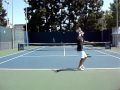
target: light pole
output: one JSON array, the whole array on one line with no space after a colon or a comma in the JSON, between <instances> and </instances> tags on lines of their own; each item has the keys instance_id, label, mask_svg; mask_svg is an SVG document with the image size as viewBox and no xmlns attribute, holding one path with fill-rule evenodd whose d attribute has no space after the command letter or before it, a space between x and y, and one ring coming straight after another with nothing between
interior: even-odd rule
<instances>
[{"instance_id":1,"label":"light pole","mask_svg":"<svg viewBox=\"0 0 120 90\"><path fill-rule=\"evenodd\" d=\"M118 23L118 0L116 0L116 26L117 34L117 38L116 43L117 41L117 47L119 43L118 42L118 29L119 31L118 26L119 28Z\"/></svg>"},{"instance_id":2,"label":"light pole","mask_svg":"<svg viewBox=\"0 0 120 90\"><path fill-rule=\"evenodd\" d=\"M13 0L11 0L12 4L12 48L14 48L14 43L15 39L14 35L15 36L13 23Z\"/></svg>"},{"instance_id":3,"label":"light pole","mask_svg":"<svg viewBox=\"0 0 120 90\"><path fill-rule=\"evenodd\" d=\"M12 8L12 48L14 48L14 33L13 20L13 0L11 0L12 6L11 4ZM5 2L7 5L7 14L8 12L8 8L9 2L6 0L5 1ZM7 17L7 26L8 24L8 15Z\"/></svg>"},{"instance_id":4,"label":"light pole","mask_svg":"<svg viewBox=\"0 0 120 90\"><path fill-rule=\"evenodd\" d=\"M27 23L27 7L28 1L26 0L23 1L26 3L25 11L26 13L25 14L26 26L26 43L28 46L28 36Z\"/></svg>"},{"instance_id":5,"label":"light pole","mask_svg":"<svg viewBox=\"0 0 120 90\"><path fill-rule=\"evenodd\" d=\"M8 9L9 1L5 1L7 0L3 1L7 4L7 28L9 24L8 12Z\"/></svg>"}]
</instances>

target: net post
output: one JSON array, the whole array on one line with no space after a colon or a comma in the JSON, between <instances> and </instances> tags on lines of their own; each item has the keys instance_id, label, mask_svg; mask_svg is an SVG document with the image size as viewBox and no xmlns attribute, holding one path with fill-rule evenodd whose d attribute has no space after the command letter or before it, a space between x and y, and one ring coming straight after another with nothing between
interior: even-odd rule
<instances>
[{"instance_id":1,"label":"net post","mask_svg":"<svg viewBox=\"0 0 120 90\"><path fill-rule=\"evenodd\" d=\"M105 49L111 49L111 44L112 43L109 42L105 43Z\"/></svg>"},{"instance_id":2,"label":"net post","mask_svg":"<svg viewBox=\"0 0 120 90\"><path fill-rule=\"evenodd\" d=\"M22 44L18 43L18 51L23 50L24 50L24 44Z\"/></svg>"}]
</instances>

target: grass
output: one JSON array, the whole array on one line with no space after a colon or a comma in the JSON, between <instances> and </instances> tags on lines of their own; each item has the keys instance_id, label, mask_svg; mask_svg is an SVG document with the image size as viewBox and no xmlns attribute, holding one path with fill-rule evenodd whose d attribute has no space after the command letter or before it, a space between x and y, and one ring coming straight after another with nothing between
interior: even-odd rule
<instances>
[{"instance_id":1,"label":"grass","mask_svg":"<svg viewBox=\"0 0 120 90\"><path fill-rule=\"evenodd\" d=\"M120 47L112 47L111 49L112 51L120 53Z\"/></svg>"},{"instance_id":2,"label":"grass","mask_svg":"<svg viewBox=\"0 0 120 90\"><path fill-rule=\"evenodd\" d=\"M0 57L12 54L17 52L18 51L16 47L15 49L12 49L0 50Z\"/></svg>"}]
</instances>

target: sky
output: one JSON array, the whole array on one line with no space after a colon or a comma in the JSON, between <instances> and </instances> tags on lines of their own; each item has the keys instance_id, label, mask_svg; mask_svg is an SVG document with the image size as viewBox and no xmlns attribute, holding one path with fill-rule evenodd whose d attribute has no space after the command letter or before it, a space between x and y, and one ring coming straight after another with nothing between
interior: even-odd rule
<instances>
[{"instance_id":1,"label":"sky","mask_svg":"<svg viewBox=\"0 0 120 90\"><path fill-rule=\"evenodd\" d=\"M12 12L12 0L7 0L3 0L3 8L7 10L8 12L8 17L11 24L13 22L13 25L16 24L25 24L26 21L25 20L24 7L25 9L26 5L24 1L25 0L13 0L13 15ZM112 1L114 0L104 0L104 4L102 8L102 10L105 10L103 11L108 10L109 10L110 3L114 2ZM5 1L8 1L9 3L10 4L5 3ZM13 21L12 20L12 15L13 17Z\"/></svg>"}]
</instances>

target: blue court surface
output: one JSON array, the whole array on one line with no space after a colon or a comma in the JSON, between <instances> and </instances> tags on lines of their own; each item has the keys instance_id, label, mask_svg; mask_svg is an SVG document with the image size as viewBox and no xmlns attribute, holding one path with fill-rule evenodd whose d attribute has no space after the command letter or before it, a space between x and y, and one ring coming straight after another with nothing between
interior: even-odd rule
<instances>
[{"instance_id":1,"label":"blue court surface","mask_svg":"<svg viewBox=\"0 0 120 90\"><path fill-rule=\"evenodd\" d=\"M112 52L111 50L103 49L87 49L85 46L85 51L88 55L88 57L84 64L86 68L86 70L82 71L73 69L78 67L80 56L80 52L76 51L76 46L65 46L67 47L61 46L53 46L49 47L42 47L38 48L35 50L31 50L19 51L18 53L12 54L8 56L0 57L0 90L120 90L120 77L119 79L120 73L120 54L118 53ZM58 70L63 70L60 72L56 72L56 68Z\"/></svg>"},{"instance_id":2,"label":"blue court surface","mask_svg":"<svg viewBox=\"0 0 120 90\"><path fill-rule=\"evenodd\" d=\"M77 68L79 63L80 57L80 52L76 50L76 46L54 46L48 47L50 46L42 47L38 48L35 50L31 50L19 51L19 53L8 55L10 56L2 57L0 59L0 69L47 69L52 69L69 68ZM86 49L84 46L85 51L88 55L88 57L84 64L84 65L86 68L87 69L119 69L120 67L120 54L118 53L113 52L108 49Z\"/></svg>"}]
</instances>

